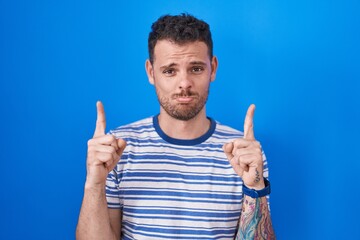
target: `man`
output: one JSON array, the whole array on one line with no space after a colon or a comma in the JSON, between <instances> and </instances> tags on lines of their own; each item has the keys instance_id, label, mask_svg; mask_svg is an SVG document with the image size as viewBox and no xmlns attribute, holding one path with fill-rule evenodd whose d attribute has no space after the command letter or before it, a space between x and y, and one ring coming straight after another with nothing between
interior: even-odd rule
<instances>
[{"instance_id":1,"label":"man","mask_svg":"<svg viewBox=\"0 0 360 240\"><path fill-rule=\"evenodd\" d=\"M176 16L163 16L154 23L149 38L149 57L145 66L149 81L155 87L160 105L160 113L155 116L118 128L105 135L105 115L102 103L97 101L97 119L94 137L88 141L87 172L83 202L77 228L77 239L235 239L275 239L273 231L266 197L269 193L269 183L266 179L268 173L266 162L259 143L254 139L253 120L255 105L250 106L245 118L244 133L221 124L206 116L205 104L208 97L210 83L215 80L218 62L212 51L212 40L208 24L189 15L184 14Z\"/></svg>"}]
</instances>

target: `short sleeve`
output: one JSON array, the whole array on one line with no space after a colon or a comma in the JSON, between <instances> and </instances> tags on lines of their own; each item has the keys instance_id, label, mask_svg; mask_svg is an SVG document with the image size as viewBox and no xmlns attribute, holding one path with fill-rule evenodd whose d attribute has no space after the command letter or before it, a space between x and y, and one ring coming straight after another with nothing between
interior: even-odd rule
<instances>
[{"instance_id":1,"label":"short sleeve","mask_svg":"<svg viewBox=\"0 0 360 240\"><path fill-rule=\"evenodd\" d=\"M122 207L121 201L120 200L120 196L119 183L116 171L115 169L109 173L107 177L106 186L106 196L108 207L108 208L115 209L121 209Z\"/></svg>"},{"instance_id":2,"label":"short sleeve","mask_svg":"<svg viewBox=\"0 0 360 240\"><path fill-rule=\"evenodd\" d=\"M265 151L262 151L263 163L263 177L267 179L269 179L269 173L268 164L265 153L263 152ZM266 197L268 205L269 210L270 212L270 195L267 195Z\"/></svg>"}]
</instances>

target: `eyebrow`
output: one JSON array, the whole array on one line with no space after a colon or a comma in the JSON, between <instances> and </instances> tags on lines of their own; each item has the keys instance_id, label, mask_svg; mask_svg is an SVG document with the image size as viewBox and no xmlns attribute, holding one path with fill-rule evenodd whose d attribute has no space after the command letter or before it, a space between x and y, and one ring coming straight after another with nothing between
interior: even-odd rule
<instances>
[{"instance_id":1,"label":"eyebrow","mask_svg":"<svg viewBox=\"0 0 360 240\"><path fill-rule=\"evenodd\" d=\"M165 65L160 67L160 69L165 69L170 68L178 65L175 63L171 63L167 65Z\"/></svg>"},{"instance_id":2,"label":"eyebrow","mask_svg":"<svg viewBox=\"0 0 360 240\"><path fill-rule=\"evenodd\" d=\"M177 63L171 63L167 65L165 65L160 67L160 69L164 69L171 68L178 65ZM194 61L190 62L190 65L198 65L205 66L206 64L205 62L199 61Z\"/></svg>"},{"instance_id":3,"label":"eyebrow","mask_svg":"<svg viewBox=\"0 0 360 240\"><path fill-rule=\"evenodd\" d=\"M189 63L192 65L202 65L202 66L206 65L206 63L201 61L193 61Z\"/></svg>"}]
</instances>

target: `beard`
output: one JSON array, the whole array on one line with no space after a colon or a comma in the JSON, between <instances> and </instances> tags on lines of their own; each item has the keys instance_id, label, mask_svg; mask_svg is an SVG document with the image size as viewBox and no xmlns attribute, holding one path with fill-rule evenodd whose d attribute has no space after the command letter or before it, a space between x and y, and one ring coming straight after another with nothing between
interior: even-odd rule
<instances>
[{"instance_id":1,"label":"beard","mask_svg":"<svg viewBox=\"0 0 360 240\"><path fill-rule=\"evenodd\" d=\"M178 120L187 121L195 117L202 110L206 103L208 98L209 92L209 88L201 95L188 89L187 90L183 90L179 93L173 94L170 98L162 95L158 89L156 89L158 100L163 109L167 112L167 114L174 118ZM189 103L172 103L171 100L175 100L179 97L190 97L194 99Z\"/></svg>"}]
</instances>

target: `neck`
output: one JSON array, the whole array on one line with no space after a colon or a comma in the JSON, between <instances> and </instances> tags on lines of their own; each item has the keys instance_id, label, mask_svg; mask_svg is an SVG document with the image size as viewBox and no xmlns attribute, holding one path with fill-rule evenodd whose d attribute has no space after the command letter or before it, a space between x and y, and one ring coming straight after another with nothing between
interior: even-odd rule
<instances>
[{"instance_id":1,"label":"neck","mask_svg":"<svg viewBox=\"0 0 360 240\"><path fill-rule=\"evenodd\" d=\"M160 127L164 133L170 137L178 139L182 139L186 140L198 138L204 134L209 130L210 126L210 120L206 118L205 106L198 114L198 115L191 119L186 121L180 120L174 118L169 115L161 108L159 117L158 118Z\"/></svg>"}]
</instances>

